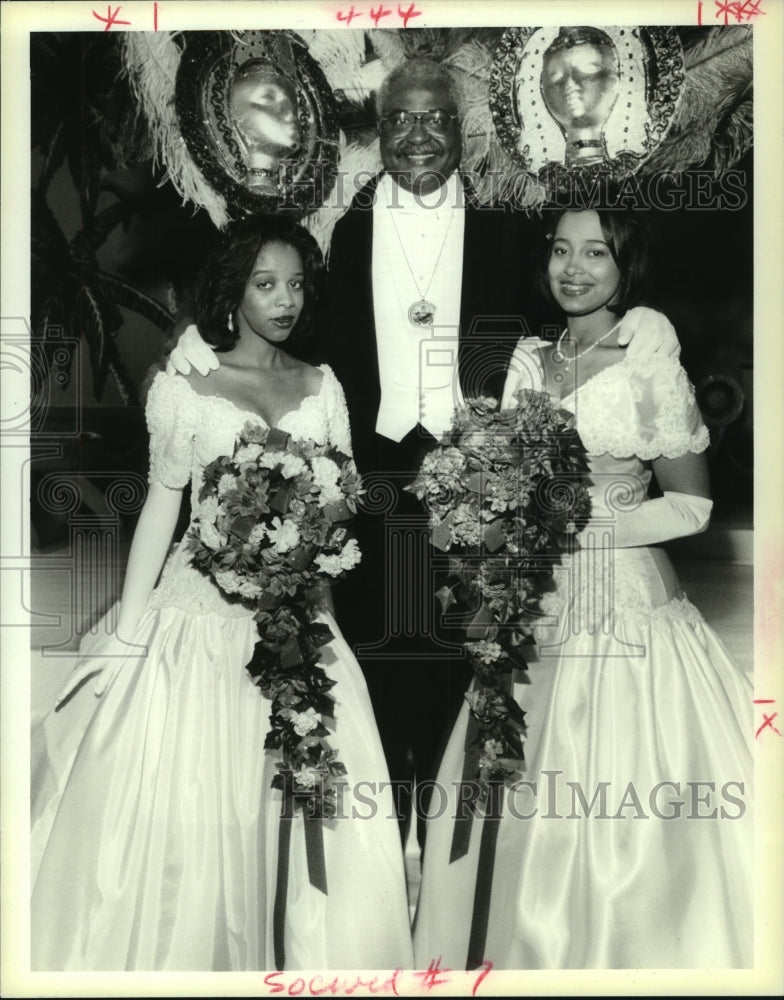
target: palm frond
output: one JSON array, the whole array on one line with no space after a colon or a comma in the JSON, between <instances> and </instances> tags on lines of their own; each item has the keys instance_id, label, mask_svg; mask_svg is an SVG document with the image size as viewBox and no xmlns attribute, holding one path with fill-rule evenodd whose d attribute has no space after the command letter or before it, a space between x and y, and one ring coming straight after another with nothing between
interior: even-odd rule
<instances>
[{"instance_id":1,"label":"palm frond","mask_svg":"<svg viewBox=\"0 0 784 1000\"><path fill-rule=\"evenodd\" d=\"M91 218L89 228L81 238L87 254L92 258L100 247L106 240L114 228L121 223L127 223L135 211L135 206L129 201L118 201Z\"/></svg>"},{"instance_id":2,"label":"palm frond","mask_svg":"<svg viewBox=\"0 0 784 1000\"><path fill-rule=\"evenodd\" d=\"M165 307L150 296L129 284L117 276L103 272L98 279L101 290L104 294L112 296L117 305L132 310L151 322L165 333L171 332L175 321L175 316Z\"/></svg>"},{"instance_id":3,"label":"palm frond","mask_svg":"<svg viewBox=\"0 0 784 1000\"><path fill-rule=\"evenodd\" d=\"M107 355L107 370L113 379L125 406L139 406L139 398L138 391L125 366L115 340L111 337L106 345Z\"/></svg>"}]
</instances>

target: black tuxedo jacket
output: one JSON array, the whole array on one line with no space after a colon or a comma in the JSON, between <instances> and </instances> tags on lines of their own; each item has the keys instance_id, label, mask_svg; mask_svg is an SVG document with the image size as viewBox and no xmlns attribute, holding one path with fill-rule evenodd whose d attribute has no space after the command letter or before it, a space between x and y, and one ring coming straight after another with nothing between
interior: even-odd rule
<instances>
[{"instance_id":1,"label":"black tuxedo jacket","mask_svg":"<svg viewBox=\"0 0 784 1000\"><path fill-rule=\"evenodd\" d=\"M466 204L458 350L458 370L464 395L500 395L510 355L520 336L539 333L541 309L534 282L536 261L541 243L540 224L522 214L480 207L465 182ZM320 339L325 359L331 364L346 393L356 460L360 471L379 468L379 436L374 433L381 395L375 325L372 279L373 202L380 174L356 195L347 213L335 225L329 254L326 300L321 311L323 326ZM387 280L394 282L398 276L390 274Z\"/></svg>"}]
</instances>

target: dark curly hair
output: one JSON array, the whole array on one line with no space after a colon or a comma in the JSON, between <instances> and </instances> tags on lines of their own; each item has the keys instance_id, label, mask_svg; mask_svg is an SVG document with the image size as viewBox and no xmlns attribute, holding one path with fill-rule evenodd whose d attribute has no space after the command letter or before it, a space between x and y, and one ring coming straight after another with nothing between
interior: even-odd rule
<instances>
[{"instance_id":1,"label":"dark curly hair","mask_svg":"<svg viewBox=\"0 0 784 1000\"><path fill-rule=\"evenodd\" d=\"M650 275L650 224L646 215L640 211L585 208L560 209L547 214L544 246L537 271L537 282L540 292L551 305L557 305L550 290L548 268L554 237L561 218L568 213L596 210L604 238L620 273L619 286L607 308L619 316L640 303L647 294Z\"/></svg>"},{"instance_id":2,"label":"dark curly hair","mask_svg":"<svg viewBox=\"0 0 784 1000\"><path fill-rule=\"evenodd\" d=\"M199 332L205 341L219 351L231 350L239 336L238 324L231 330L228 322L242 300L256 260L261 249L272 242L293 247L301 256L304 276L304 301L302 311L286 342L288 346L300 346L311 334L316 304L322 287L324 271L323 255L314 237L303 227L286 216L257 214L244 219L229 227L212 250L201 270L194 293L195 317Z\"/></svg>"}]
</instances>

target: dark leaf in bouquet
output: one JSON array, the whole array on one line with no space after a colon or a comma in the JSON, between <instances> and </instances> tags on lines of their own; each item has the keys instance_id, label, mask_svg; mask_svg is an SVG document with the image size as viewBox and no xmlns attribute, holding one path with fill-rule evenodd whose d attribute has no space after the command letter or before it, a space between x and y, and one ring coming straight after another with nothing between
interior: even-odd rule
<instances>
[{"instance_id":1,"label":"dark leaf in bouquet","mask_svg":"<svg viewBox=\"0 0 784 1000\"><path fill-rule=\"evenodd\" d=\"M212 553L216 571L228 570L234 567L240 553L229 547L216 550Z\"/></svg>"},{"instance_id":2,"label":"dark leaf in bouquet","mask_svg":"<svg viewBox=\"0 0 784 1000\"><path fill-rule=\"evenodd\" d=\"M527 669L528 664L523 652L522 644L517 637L519 633L515 631L506 647L507 654L515 669L519 669L523 670Z\"/></svg>"},{"instance_id":3,"label":"dark leaf in bouquet","mask_svg":"<svg viewBox=\"0 0 784 1000\"><path fill-rule=\"evenodd\" d=\"M220 456L206 466L203 473L203 484L198 498L202 500L214 492L220 479L225 473L233 471L233 464L231 459L226 456Z\"/></svg>"},{"instance_id":4,"label":"dark leaf in bouquet","mask_svg":"<svg viewBox=\"0 0 784 1000\"><path fill-rule=\"evenodd\" d=\"M509 718L522 727L525 727L524 718L525 714L518 704L515 699L508 695L505 695L505 704L506 712L503 714L508 714Z\"/></svg>"},{"instance_id":5,"label":"dark leaf in bouquet","mask_svg":"<svg viewBox=\"0 0 784 1000\"><path fill-rule=\"evenodd\" d=\"M334 699L330 696L324 693L314 692L312 696L310 703L322 716L329 718L334 718ZM329 732L323 732L321 736L328 736Z\"/></svg>"},{"instance_id":6,"label":"dark leaf in bouquet","mask_svg":"<svg viewBox=\"0 0 784 1000\"><path fill-rule=\"evenodd\" d=\"M350 457L337 448L329 449L326 453L326 457L330 458L341 470L341 474L345 474L351 470L352 461Z\"/></svg>"},{"instance_id":7,"label":"dark leaf in bouquet","mask_svg":"<svg viewBox=\"0 0 784 1000\"><path fill-rule=\"evenodd\" d=\"M269 653L261 643L257 642L254 646L253 652L251 658L246 667L251 676L257 676L261 674L269 664L271 658Z\"/></svg>"},{"instance_id":8,"label":"dark leaf in bouquet","mask_svg":"<svg viewBox=\"0 0 784 1000\"><path fill-rule=\"evenodd\" d=\"M279 602L277 596L269 591L264 591L256 601L261 612L269 612L274 610L277 606ZM258 614L255 617L258 622L263 621Z\"/></svg>"},{"instance_id":9,"label":"dark leaf in bouquet","mask_svg":"<svg viewBox=\"0 0 784 1000\"><path fill-rule=\"evenodd\" d=\"M290 683L282 687L277 699L278 706L285 709L300 710L308 706L303 705L303 696L302 692L297 692Z\"/></svg>"},{"instance_id":10,"label":"dark leaf in bouquet","mask_svg":"<svg viewBox=\"0 0 784 1000\"><path fill-rule=\"evenodd\" d=\"M282 485L271 492L268 503L271 510L279 514L284 515L288 512L290 502L292 495L292 488L287 485Z\"/></svg>"},{"instance_id":11,"label":"dark leaf in bouquet","mask_svg":"<svg viewBox=\"0 0 784 1000\"><path fill-rule=\"evenodd\" d=\"M300 665L303 661L302 656L296 636L291 635L283 644L280 650L280 658L282 666L287 669Z\"/></svg>"},{"instance_id":12,"label":"dark leaf in bouquet","mask_svg":"<svg viewBox=\"0 0 784 1000\"><path fill-rule=\"evenodd\" d=\"M454 588L444 585L436 592L436 596L441 606L442 613L446 613L450 607L457 604L458 602L453 592Z\"/></svg>"},{"instance_id":13,"label":"dark leaf in bouquet","mask_svg":"<svg viewBox=\"0 0 784 1000\"><path fill-rule=\"evenodd\" d=\"M506 756L520 759L524 759L524 753L523 742L519 731L507 726L503 739L507 752Z\"/></svg>"},{"instance_id":14,"label":"dark leaf in bouquet","mask_svg":"<svg viewBox=\"0 0 784 1000\"><path fill-rule=\"evenodd\" d=\"M323 646L333 638L333 634L330 628L327 624L319 622L313 622L308 627L307 633L308 639L312 642L314 646Z\"/></svg>"},{"instance_id":15,"label":"dark leaf in bouquet","mask_svg":"<svg viewBox=\"0 0 784 1000\"><path fill-rule=\"evenodd\" d=\"M506 538L505 523L503 518L497 518L485 526L483 539L485 547L491 552L496 551L506 544Z\"/></svg>"},{"instance_id":16,"label":"dark leaf in bouquet","mask_svg":"<svg viewBox=\"0 0 784 1000\"><path fill-rule=\"evenodd\" d=\"M235 518L230 527L230 532L246 543L251 532L258 522L255 518L248 516L243 516Z\"/></svg>"},{"instance_id":17,"label":"dark leaf in bouquet","mask_svg":"<svg viewBox=\"0 0 784 1000\"><path fill-rule=\"evenodd\" d=\"M478 639L485 638L488 634L489 629L494 620L492 612L487 602L483 601L473 617L469 626L466 631L466 634L469 639Z\"/></svg>"},{"instance_id":18,"label":"dark leaf in bouquet","mask_svg":"<svg viewBox=\"0 0 784 1000\"><path fill-rule=\"evenodd\" d=\"M314 658L308 666L305 678L307 686L313 689L313 691L319 694L325 694L336 684L335 680L329 677ZM332 700L330 695L330 704Z\"/></svg>"},{"instance_id":19,"label":"dark leaf in bouquet","mask_svg":"<svg viewBox=\"0 0 784 1000\"><path fill-rule=\"evenodd\" d=\"M291 450L289 447L291 440L291 435L283 431L276 428L269 428L266 437L266 442L267 448L271 451L284 451Z\"/></svg>"},{"instance_id":20,"label":"dark leaf in bouquet","mask_svg":"<svg viewBox=\"0 0 784 1000\"><path fill-rule=\"evenodd\" d=\"M186 536L186 546L189 551L193 553L192 561L199 566L208 566L212 558L212 551L206 547L197 532L191 529Z\"/></svg>"},{"instance_id":21,"label":"dark leaf in bouquet","mask_svg":"<svg viewBox=\"0 0 784 1000\"><path fill-rule=\"evenodd\" d=\"M328 503L323 508L323 512L325 517L329 523L337 523L351 519L352 513L348 505L345 500L341 500L335 503Z\"/></svg>"},{"instance_id":22,"label":"dark leaf in bouquet","mask_svg":"<svg viewBox=\"0 0 784 1000\"><path fill-rule=\"evenodd\" d=\"M313 547L309 545L297 545L284 555L285 560L288 565L298 572L304 571L310 564L313 561L314 553Z\"/></svg>"},{"instance_id":23,"label":"dark leaf in bouquet","mask_svg":"<svg viewBox=\"0 0 784 1000\"><path fill-rule=\"evenodd\" d=\"M479 683L491 688L495 684L496 678L496 667L492 664L486 664L473 657L472 663L475 676Z\"/></svg>"},{"instance_id":24,"label":"dark leaf in bouquet","mask_svg":"<svg viewBox=\"0 0 784 1000\"><path fill-rule=\"evenodd\" d=\"M432 531L431 540L433 546L443 551L447 551L452 543L451 527L454 521L454 512L450 512L436 528Z\"/></svg>"},{"instance_id":25,"label":"dark leaf in bouquet","mask_svg":"<svg viewBox=\"0 0 784 1000\"><path fill-rule=\"evenodd\" d=\"M330 774L336 777L347 775L347 770L345 766L342 762L336 760L330 762L328 765L328 769Z\"/></svg>"},{"instance_id":26,"label":"dark leaf in bouquet","mask_svg":"<svg viewBox=\"0 0 784 1000\"><path fill-rule=\"evenodd\" d=\"M280 750L284 745L284 735L282 731L278 730L270 730L265 737L264 745L264 749L275 750Z\"/></svg>"},{"instance_id":27,"label":"dark leaf in bouquet","mask_svg":"<svg viewBox=\"0 0 784 1000\"><path fill-rule=\"evenodd\" d=\"M486 478L482 470L478 470L468 477L465 483L466 489L473 493L483 495L486 488Z\"/></svg>"},{"instance_id":28,"label":"dark leaf in bouquet","mask_svg":"<svg viewBox=\"0 0 784 1000\"><path fill-rule=\"evenodd\" d=\"M449 576L458 576L462 573L466 563L465 559L455 555L450 555L448 561L448 567L447 571Z\"/></svg>"}]
</instances>

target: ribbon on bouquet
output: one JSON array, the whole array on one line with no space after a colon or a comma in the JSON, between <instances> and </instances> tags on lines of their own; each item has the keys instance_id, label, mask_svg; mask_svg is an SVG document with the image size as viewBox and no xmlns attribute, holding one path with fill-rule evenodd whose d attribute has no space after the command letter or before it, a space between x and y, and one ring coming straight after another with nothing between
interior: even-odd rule
<instances>
[{"instance_id":1,"label":"ribbon on bouquet","mask_svg":"<svg viewBox=\"0 0 784 1000\"><path fill-rule=\"evenodd\" d=\"M487 787L487 795L482 820L482 827L475 881L474 895L469 943L465 967L467 971L479 968L484 962L498 831L503 809L503 794L506 784L502 781L489 781ZM458 791L458 807L454 828L449 860L450 864L466 855L468 851L479 798L479 785L475 778L479 769L479 754L478 739L480 729L474 715L470 712L466 736L462 779Z\"/></svg>"},{"instance_id":2,"label":"ribbon on bouquet","mask_svg":"<svg viewBox=\"0 0 784 1000\"><path fill-rule=\"evenodd\" d=\"M491 781L488 788L487 807L483 820L475 885L470 934L465 968L467 972L478 968L484 963L495 860L496 847L503 807L504 781Z\"/></svg>"},{"instance_id":3,"label":"ribbon on bouquet","mask_svg":"<svg viewBox=\"0 0 784 1000\"><path fill-rule=\"evenodd\" d=\"M473 712L469 712L464 749L463 769L460 784L458 788L458 806L453 831L449 862L451 864L466 855L469 849L471 834L480 792L479 784L475 779L479 771L479 747L478 743L480 731L478 722Z\"/></svg>"},{"instance_id":4,"label":"ribbon on bouquet","mask_svg":"<svg viewBox=\"0 0 784 1000\"><path fill-rule=\"evenodd\" d=\"M486 944L498 832L503 810L503 794L506 783L502 780L492 779L486 783L485 808L482 815L482 826L475 880L471 926L465 967L467 971L479 968L483 963ZM449 860L450 864L466 856L469 850L474 820L477 816L481 787L479 782L482 730L475 714L472 709L469 713L464 746L463 770L458 791L458 806L455 819ZM468 630L476 637L482 629L485 617L481 608ZM507 692L511 691L511 673L504 683Z\"/></svg>"},{"instance_id":5,"label":"ribbon on bouquet","mask_svg":"<svg viewBox=\"0 0 784 1000\"><path fill-rule=\"evenodd\" d=\"M296 794L293 788L293 777L290 771L284 774L284 787L279 829L276 888L273 916L273 940L275 965L277 972L285 969L285 929L290 861L291 831L295 813ZM307 864L310 884L323 893L328 895L323 836L323 821L309 806L311 801L309 797L301 806L302 810Z\"/></svg>"}]
</instances>

